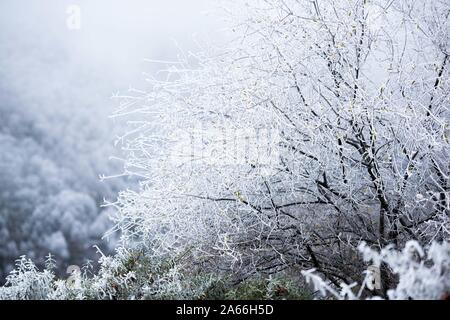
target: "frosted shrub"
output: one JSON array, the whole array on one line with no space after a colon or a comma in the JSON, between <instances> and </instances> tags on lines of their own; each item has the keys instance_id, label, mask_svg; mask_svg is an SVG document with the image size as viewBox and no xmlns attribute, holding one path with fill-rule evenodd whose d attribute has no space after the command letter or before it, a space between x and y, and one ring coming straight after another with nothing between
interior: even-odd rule
<instances>
[{"instance_id":1,"label":"frosted shrub","mask_svg":"<svg viewBox=\"0 0 450 320\"><path fill-rule=\"evenodd\" d=\"M32 261L23 256L16 261L16 267L7 278L6 286L0 288L0 299L21 300L32 300L47 299L53 291L52 287L55 277L51 269L40 272Z\"/></svg>"},{"instance_id":2,"label":"frosted shrub","mask_svg":"<svg viewBox=\"0 0 450 320\"><path fill-rule=\"evenodd\" d=\"M100 299L104 300L141 299L200 299L212 284L219 279L215 276L208 275L199 276L183 270L181 265L177 264L173 258L151 258L151 253L144 254L143 250L118 248L115 256L106 256L102 254L99 260L100 270L95 274L91 274L87 268L77 269L65 279L58 279L53 270L54 267L48 264L45 270L39 271L31 260L23 257L17 261L16 267L7 278L7 283L4 287L0 287L0 300L21 300L25 299L38 300L73 300Z\"/></svg>"},{"instance_id":3,"label":"frosted shrub","mask_svg":"<svg viewBox=\"0 0 450 320\"><path fill-rule=\"evenodd\" d=\"M421 299L444 299L450 294L450 242L445 242L441 243L433 242L426 252L416 241L408 241L403 250L398 251L391 245L384 248L378 252L372 249L364 242L360 244L359 249L363 256L364 261L380 268L383 262L398 278L398 283L395 287L387 289L387 297L392 300ZM308 282L312 283L315 289L324 296L330 295L335 298L340 299L358 299L362 297L363 291L366 295L371 292L367 285L370 280L371 274L370 270L365 270L366 276L360 286L355 283L348 285L342 283L338 289L317 275L314 269L302 272ZM373 299L380 299L375 295L368 295Z\"/></svg>"}]
</instances>

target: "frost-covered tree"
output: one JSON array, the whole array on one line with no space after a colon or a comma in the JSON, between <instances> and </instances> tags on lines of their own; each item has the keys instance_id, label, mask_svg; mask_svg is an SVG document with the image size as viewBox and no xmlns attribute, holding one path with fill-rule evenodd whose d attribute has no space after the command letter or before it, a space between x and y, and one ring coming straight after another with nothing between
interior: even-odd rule
<instances>
[{"instance_id":1,"label":"frost-covered tree","mask_svg":"<svg viewBox=\"0 0 450 320\"><path fill-rule=\"evenodd\" d=\"M300 1L262 1L255 0L228 6L236 39L223 48L206 50L199 54L182 54L179 62L167 68L167 80L149 79L151 88L145 92L134 90L122 98L122 104L114 116L127 118L131 130L119 139L128 155L125 171L142 179L140 191L122 191L118 200L117 229L122 230L124 243L138 243L151 250L153 256L189 254L196 267L234 273L239 281L257 273L273 274L285 269L315 268L333 283L361 281L365 266L358 258L358 244L363 240L369 247L380 248L390 244L401 246L409 240L415 240L422 244L449 239L449 101L450 5L447 1L399 0ZM396 282L389 267L381 266L382 294Z\"/></svg>"}]
</instances>

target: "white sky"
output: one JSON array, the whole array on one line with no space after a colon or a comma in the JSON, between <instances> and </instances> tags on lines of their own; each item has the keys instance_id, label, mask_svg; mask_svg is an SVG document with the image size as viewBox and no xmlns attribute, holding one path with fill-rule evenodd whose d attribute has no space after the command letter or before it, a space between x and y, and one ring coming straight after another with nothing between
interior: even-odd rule
<instances>
[{"instance_id":1,"label":"white sky","mask_svg":"<svg viewBox=\"0 0 450 320\"><path fill-rule=\"evenodd\" d=\"M195 35L201 39L220 39L221 24L217 16L208 14L215 9L213 0L23 0L0 0L0 80L7 78L11 85L22 84L27 87L42 86L49 74L53 74L53 81L60 81L63 89L65 81L69 86L72 78L88 82L98 78L107 80L111 93L135 84L141 80L143 71L150 71L157 66L151 66L143 62L144 58L155 59L175 59L177 54L176 43L185 50L195 50L193 40ZM78 5L81 10L81 29L77 31L70 30L65 26L68 16L66 12L68 5Z\"/></svg>"}]
</instances>

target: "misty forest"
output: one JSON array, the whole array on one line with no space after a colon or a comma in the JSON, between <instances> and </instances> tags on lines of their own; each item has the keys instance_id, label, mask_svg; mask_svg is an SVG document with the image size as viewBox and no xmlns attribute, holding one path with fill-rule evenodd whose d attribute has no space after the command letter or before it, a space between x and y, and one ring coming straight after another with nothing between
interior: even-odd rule
<instances>
[{"instance_id":1,"label":"misty forest","mask_svg":"<svg viewBox=\"0 0 450 320\"><path fill-rule=\"evenodd\" d=\"M0 300L17 299L83 300L112 299L226 300L247 299L450 299L450 2L446 0L288 0L196 1L164 7L138 0L109 6L83 0L66 13L67 2L45 9L34 0L27 16L19 15L19 0L0 3ZM81 12L80 30L68 30L65 23ZM110 20L109 24L93 13L100 10ZM77 27L76 20L70 20L68 26Z\"/></svg>"}]
</instances>

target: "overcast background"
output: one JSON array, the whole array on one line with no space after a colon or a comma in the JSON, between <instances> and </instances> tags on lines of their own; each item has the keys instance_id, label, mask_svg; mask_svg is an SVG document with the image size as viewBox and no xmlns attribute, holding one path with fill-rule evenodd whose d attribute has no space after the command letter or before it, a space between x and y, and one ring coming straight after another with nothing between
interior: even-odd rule
<instances>
[{"instance_id":1,"label":"overcast background","mask_svg":"<svg viewBox=\"0 0 450 320\"><path fill-rule=\"evenodd\" d=\"M107 218L108 209L99 208L104 198L113 200L118 190L132 186L133 182L125 179L103 182L99 182L99 175L120 172L120 165L107 159L118 152L113 147L114 133L121 124L115 124L107 117L117 105L110 98L114 93L126 91L130 86L143 88L143 72L154 72L161 66L143 61L147 59L175 60L180 49L196 51L195 41L217 41L223 36L221 23L214 14L214 1L208 0L91 0L75 1L53 0L1 0L0 5L0 284L18 256L25 254L42 263L46 254L51 251L58 261L61 273L68 264L83 264L87 258L97 259L92 245L99 244L105 252L113 248L113 240L99 242L100 238L110 226ZM67 27L69 5L77 5L81 10L81 28L73 31Z\"/></svg>"}]
</instances>

